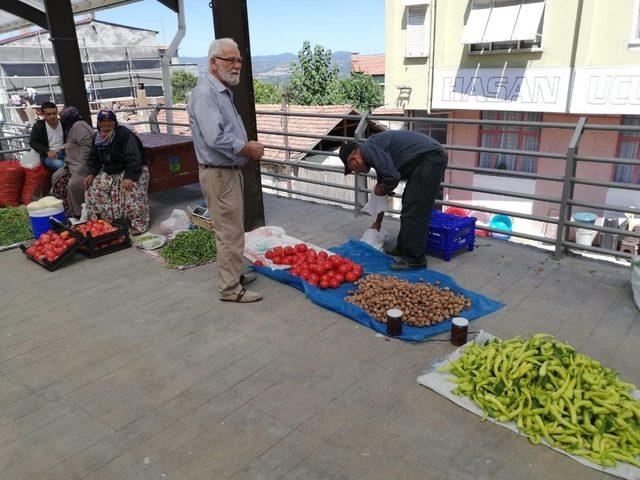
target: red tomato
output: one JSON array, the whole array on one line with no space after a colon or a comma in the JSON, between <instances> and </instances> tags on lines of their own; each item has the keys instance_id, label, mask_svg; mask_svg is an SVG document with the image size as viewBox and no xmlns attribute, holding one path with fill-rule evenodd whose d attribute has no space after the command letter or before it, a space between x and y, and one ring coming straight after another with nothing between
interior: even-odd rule
<instances>
[{"instance_id":1,"label":"red tomato","mask_svg":"<svg viewBox=\"0 0 640 480\"><path fill-rule=\"evenodd\" d=\"M351 271L347 273L346 272L345 279L348 282L352 282L356 281L358 277L355 272Z\"/></svg>"},{"instance_id":2,"label":"red tomato","mask_svg":"<svg viewBox=\"0 0 640 480\"><path fill-rule=\"evenodd\" d=\"M314 258L313 259L317 258L317 254L314 249L310 249L305 252L305 257L308 259Z\"/></svg>"},{"instance_id":3,"label":"red tomato","mask_svg":"<svg viewBox=\"0 0 640 480\"><path fill-rule=\"evenodd\" d=\"M294 266L294 267L290 269L290 273L295 276L300 276L301 271L298 267Z\"/></svg>"},{"instance_id":4,"label":"red tomato","mask_svg":"<svg viewBox=\"0 0 640 480\"><path fill-rule=\"evenodd\" d=\"M339 283L343 283L345 279L344 275L340 273L336 273L332 279L338 281Z\"/></svg>"},{"instance_id":5,"label":"red tomato","mask_svg":"<svg viewBox=\"0 0 640 480\"><path fill-rule=\"evenodd\" d=\"M284 247L284 254L288 256L290 256L294 255L294 248L291 246L288 246Z\"/></svg>"},{"instance_id":6,"label":"red tomato","mask_svg":"<svg viewBox=\"0 0 640 480\"><path fill-rule=\"evenodd\" d=\"M330 283L329 281L325 279L326 280L320 280L319 285L321 289L326 289L330 287Z\"/></svg>"},{"instance_id":7,"label":"red tomato","mask_svg":"<svg viewBox=\"0 0 640 480\"><path fill-rule=\"evenodd\" d=\"M273 256L271 260L273 264L277 265L281 265L282 263L282 257L278 256Z\"/></svg>"},{"instance_id":8,"label":"red tomato","mask_svg":"<svg viewBox=\"0 0 640 480\"><path fill-rule=\"evenodd\" d=\"M296 252L303 253L307 251L308 249L307 245L303 243L298 243L300 244L295 245L295 248Z\"/></svg>"},{"instance_id":9,"label":"red tomato","mask_svg":"<svg viewBox=\"0 0 640 480\"><path fill-rule=\"evenodd\" d=\"M317 287L319 283L317 279L311 279L307 282L312 286Z\"/></svg>"},{"instance_id":10,"label":"red tomato","mask_svg":"<svg viewBox=\"0 0 640 480\"><path fill-rule=\"evenodd\" d=\"M321 251L318 253L318 257L324 260L328 258L328 255L326 251Z\"/></svg>"},{"instance_id":11,"label":"red tomato","mask_svg":"<svg viewBox=\"0 0 640 480\"><path fill-rule=\"evenodd\" d=\"M44 233L38 238L43 242L49 242L50 240L50 235L48 233Z\"/></svg>"},{"instance_id":12,"label":"red tomato","mask_svg":"<svg viewBox=\"0 0 640 480\"><path fill-rule=\"evenodd\" d=\"M337 269L339 273L344 275L345 274L350 271L351 271L351 266L345 263L343 263L339 265Z\"/></svg>"},{"instance_id":13,"label":"red tomato","mask_svg":"<svg viewBox=\"0 0 640 480\"><path fill-rule=\"evenodd\" d=\"M326 272L326 276L327 275L329 279L333 278L335 275L337 273L332 270L330 270Z\"/></svg>"},{"instance_id":14,"label":"red tomato","mask_svg":"<svg viewBox=\"0 0 640 480\"><path fill-rule=\"evenodd\" d=\"M332 255L328 257L328 260L335 266L337 266L343 263L343 258L338 255Z\"/></svg>"},{"instance_id":15,"label":"red tomato","mask_svg":"<svg viewBox=\"0 0 640 480\"><path fill-rule=\"evenodd\" d=\"M329 282L329 281L331 277L327 276L329 275L325 273L326 274L321 275L320 278L320 282L325 281Z\"/></svg>"},{"instance_id":16,"label":"red tomato","mask_svg":"<svg viewBox=\"0 0 640 480\"><path fill-rule=\"evenodd\" d=\"M273 250L276 255L281 256L283 255L284 251L283 247L281 246L275 246Z\"/></svg>"},{"instance_id":17,"label":"red tomato","mask_svg":"<svg viewBox=\"0 0 640 480\"><path fill-rule=\"evenodd\" d=\"M264 255L266 259L272 259L274 255L274 252L271 250L267 250Z\"/></svg>"},{"instance_id":18,"label":"red tomato","mask_svg":"<svg viewBox=\"0 0 640 480\"><path fill-rule=\"evenodd\" d=\"M310 284L313 281L317 282L316 283L316 285L319 281L319 277L317 274L313 273L312 272L309 276L308 280Z\"/></svg>"},{"instance_id":19,"label":"red tomato","mask_svg":"<svg viewBox=\"0 0 640 480\"><path fill-rule=\"evenodd\" d=\"M335 289L339 288L340 284L335 278L332 278L329 283L330 283L331 288Z\"/></svg>"},{"instance_id":20,"label":"red tomato","mask_svg":"<svg viewBox=\"0 0 640 480\"><path fill-rule=\"evenodd\" d=\"M356 275L356 279L357 279L361 278L362 274L362 270L353 270L352 272Z\"/></svg>"},{"instance_id":21,"label":"red tomato","mask_svg":"<svg viewBox=\"0 0 640 480\"><path fill-rule=\"evenodd\" d=\"M253 262L253 265L256 266L264 266L264 264L261 260L257 260Z\"/></svg>"},{"instance_id":22,"label":"red tomato","mask_svg":"<svg viewBox=\"0 0 640 480\"><path fill-rule=\"evenodd\" d=\"M308 280L312 274L309 270L302 270L300 275L304 280L308 281Z\"/></svg>"}]
</instances>

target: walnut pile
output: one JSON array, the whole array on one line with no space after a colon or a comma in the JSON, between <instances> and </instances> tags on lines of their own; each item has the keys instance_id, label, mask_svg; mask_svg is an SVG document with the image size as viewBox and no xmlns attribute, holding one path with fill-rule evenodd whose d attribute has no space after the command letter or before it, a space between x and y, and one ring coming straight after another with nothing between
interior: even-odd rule
<instances>
[{"instance_id":1,"label":"walnut pile","mask_svg":"<svg viewBox=\"0 0 640 480\"><path fill-rule=\"evenodd\" d=\"M361 307L374 318L382 323L386 323L386 311L393 308L400 309L403 313L403 323L412 326L420 327L434 325L454 316L458 316L463 310L469 310L472 306L471 300L465 296L456 294L447 287L441 288L439 280L433 285L421 279L418 283L414 283L394 277L377 274L370 274L356 282L357 290L349 292L349 296L344 299Z\"/></svg>"}]
</instances>

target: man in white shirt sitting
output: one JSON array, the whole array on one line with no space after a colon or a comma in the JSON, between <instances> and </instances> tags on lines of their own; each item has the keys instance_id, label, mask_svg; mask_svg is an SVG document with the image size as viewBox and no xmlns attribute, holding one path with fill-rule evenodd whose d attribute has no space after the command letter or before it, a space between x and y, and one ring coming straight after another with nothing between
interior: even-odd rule
<instances>
[{"instance_id":1,"label":"man in white shirt sitting","mask_svg":"<svg viewBox=\"0 0 640 480\"><path fill-rule=\"evenodd\" d=\"M44 120L37 120L31 130L29 144L40 155L44 165L53 170L56 170L64 165L64 149L63 151L64 136L63 129L58 117L58 108L53 102L44 102L41 107Z\"/></svg>"}]
</instances>

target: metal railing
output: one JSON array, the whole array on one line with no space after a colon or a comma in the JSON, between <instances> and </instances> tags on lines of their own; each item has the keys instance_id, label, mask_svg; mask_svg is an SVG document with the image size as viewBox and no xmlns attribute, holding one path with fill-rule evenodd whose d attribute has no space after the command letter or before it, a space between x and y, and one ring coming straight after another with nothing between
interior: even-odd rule
<instances>
[{"instance_id":1,"label":"metal railing","mask_svg":"<svg viewBox=\"0 0 640 480\"><path fill-rule=\"evenodd\" d=\"M541 235L514 230L507 232L511 236L553 246L553 257L559 260L568 249L578 250L630 259L630 253L579 244L569 240L570 228L584 228L601 233L640 240L640 232L597 225L589 225L571 220L574 206L602 212L615 212L640 215L640 193L636 205L625 206L581 200L575 196L576 184L596 188L609 188L640 191L640 185L583 178L575 175L580 162L640 166L640 160L611 157L599 157L579 153L580 142L586 132L593 131L633 132L640 133L640 126L588 124L586 117L580 117L577 122L538 122L468 119L454 119L439 117L409 117L412 123L437 123L466 126L496 126L555 129L571 132L571 137L562 151L536 151L496 148L448 143L444 145L449 152L466 152L514 155L548 159L564 163L564 175L554 175L479 167L456 163L450 159L446 172L459 172L519 180L534 180L538 182L551 182L561 187L559 196L483 187L449 181L441 183L448 195L435 204L500 215L556 226L556 233L552 236ZM263 178L273 180L273 184L263 184L263 189L285 195L314 199L351 207L358 216L372 190L370 186L375 175L356 174L346 183L302 176L306 172L318 172L328 174L342 174L343 169L296 158L287 161L272 157L263 157L261 161ZM313 134L307 132L258 129L258 135L282 136L288 139L293 137L332 142L363 141L368 122L390 121L406 123L408 116L374 116L369 113L345 115L287 111L257 110L257 114L264 115L358 121L354 136ZM455 192L469 192L490 195L501 198L540 202L551 205L546 211L559 210L558 218L541 214L519 212L508 208L497 208L455 199ZM166 107L158 106L122 108L116 112L135 112L150 110L148 120L129 122L130 125L149 125L151 132L160 132L163 125L170 134L175 126L190 127L187 123L159 121L159 113ZM313 144L308 148L294 147L265 143L264 148L298 154L337 157L335 152L315 149ZM293 188L293 182L325 188L329 192L309 191ZM477 225L477 229L505 235L505 230L493 228L488 225ZM14 135L0 140L25 141L26 135ZM0 150L0 154L29 150L28 149ZM282 181L287 181L287 189L278 184ZM394 209L388 213L397 215L401 210ZM347 197L341 198L337 192L346 192ZM183 107L170 107L175 111L186 109Z\"/></svg>"}]
</instances>

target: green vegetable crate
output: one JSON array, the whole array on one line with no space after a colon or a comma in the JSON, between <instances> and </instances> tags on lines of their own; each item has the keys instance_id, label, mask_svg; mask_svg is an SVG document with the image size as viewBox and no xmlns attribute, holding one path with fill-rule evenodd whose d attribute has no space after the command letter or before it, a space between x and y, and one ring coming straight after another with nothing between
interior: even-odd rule
<instances>
[{"instance_id":1,"label":"green vegetable crate","mask_svg":"<svg viewBox=\"0 0 640 480\"><path fill-rule=\"evenodd\" d=\"M116 230L112 232L94 236L88 231L84 236L87 241L79 250L81 254L88 258L93 259L118 251L131 247L132 245L126 220L120 219L109 222ZM76 229L83 224L78 224L73 227Z\"/></svg>"}]
</instances>

